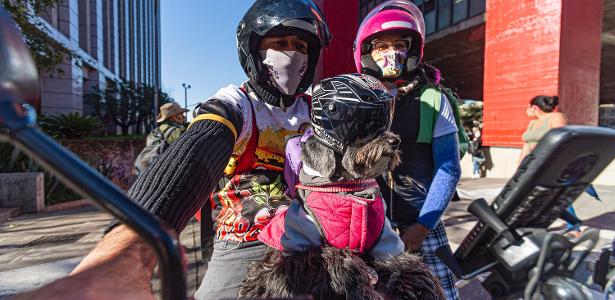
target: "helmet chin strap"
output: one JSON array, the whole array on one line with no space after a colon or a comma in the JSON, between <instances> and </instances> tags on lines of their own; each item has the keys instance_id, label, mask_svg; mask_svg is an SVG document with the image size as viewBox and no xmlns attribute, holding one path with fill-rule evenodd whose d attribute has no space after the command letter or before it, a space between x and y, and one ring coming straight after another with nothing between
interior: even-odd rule
<instances>
[{"instance_id":1,"label":"helmet chin strap","mask_svg":"<svg viewBox=\"0 0 615 300\"><path fill-rule=\"evenodd\" d=\"M363 73L372 76L381 80L383 80L383 75L381 70L369 53L368 53L361 56L361 61L363 68Z\"/></svg>"},{"instance_id":2,"label":"helmet chin strap","mask_svg":"<svg viewBox=\"0 0 615 300\"><path fill-rule=\"evenodd\" d=\"M283 108L291 106L294 102L295 96L287 95L280 92L276 88L272 87L268 84L257 83L251 80L248 83L249 88L259 97L259 99L270 105Z\"/></svg>"},{"instance_id":3,"label":"helmet chin strap","mask_svg":"<svg viewBox=\"0 0 615 300\"><path fill-rule=\"evenodd\" d=\"M409 74L417 67L420 62L418 57L414 56L408 56L404 65L404 70L402 71L402 75L404 73Z\"/></svg>"}]
</instances>

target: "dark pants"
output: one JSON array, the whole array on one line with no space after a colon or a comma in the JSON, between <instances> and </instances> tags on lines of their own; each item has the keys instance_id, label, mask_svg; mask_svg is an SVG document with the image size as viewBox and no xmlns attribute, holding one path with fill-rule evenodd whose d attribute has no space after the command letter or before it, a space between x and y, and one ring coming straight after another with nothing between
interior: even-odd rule
<instances>
[{"instance_id":1,"label":"dark pants","mask_svg":"<svg viewBox=\"0 0 615 300\"><path fill-rule=\"evenodd\" d=\"M213 253L209 262L207 271L201 285L195 294L195 298L199 300L210 299L214 300L223 299L235 299L240 286L246 275L247 266L252 262L261 260L265 253L267 246L259 242L255 242L239 244L231 242L216 240L214 243L214 248Z\"/></svg>"}]
</instances>

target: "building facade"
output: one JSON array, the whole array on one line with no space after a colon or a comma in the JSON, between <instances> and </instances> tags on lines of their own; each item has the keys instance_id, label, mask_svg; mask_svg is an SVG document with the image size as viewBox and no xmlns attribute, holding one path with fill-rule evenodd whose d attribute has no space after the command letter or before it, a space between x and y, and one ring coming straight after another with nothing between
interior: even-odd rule
<instances>
[{"instance_id":1,"label":"building facade","mask_svg":"<svg viewBox=\"0 0 615 300\"><path fill-rule=\"evenodd\" d=\"M160 4L158 0L64 0L56 7L50 8L41 17L45 22L51 36L74 53L74 57L66 59L58 68L61 72L41 73L41 105L40 109L42 113L55 113L84 112L84 96L95 87L103 87L110 81L125 81L159 88L161 80L160 63Z\"/></svg>"},{"instance_id":2,"label":"building facade","mask_svg":"<svg viewBox=\"0 0 615 300\"><path fill-rule=\"evenodd\" d=\"M515 172L522 142L521 137L529 121L524 113L529 102L535 95L559 95L560 108L569 118L571 124L597 125L615 127L615 0L524 0L520 1L500 0L412 0L424 13L427 34L424 60L442 70L448 86L456 90L462 98L483 101L484 145L489 146L489 157L493 166L487 176L508 178ZM358 26L366 14L384 0L322 0L317 2L323 10L334 37L332 44L324 53L319 75L324 77L355 70L351 51ZM615 166L611 166L600 178L606 183L608 178L615 178Z\"/></svg>"}]
</instances>

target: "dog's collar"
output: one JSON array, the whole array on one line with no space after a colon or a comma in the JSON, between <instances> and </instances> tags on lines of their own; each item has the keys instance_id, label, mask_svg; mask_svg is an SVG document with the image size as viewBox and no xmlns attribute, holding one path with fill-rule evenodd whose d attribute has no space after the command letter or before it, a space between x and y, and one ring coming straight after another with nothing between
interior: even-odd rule
<instances>
[{"instance_id":1,"label":"dog's collar","mask_svg":"<svg viewBox=\"0 0 615 300\"><path fill-rule=\"evenodd\" d=\"M375 179L361 179L359 180L352 180L335 182L317 186L309 186L300 184L296 185L296 188L316 192L336 193L339 192L355 192L378 187L378 185Z\"/></svg>"}]
</instances>

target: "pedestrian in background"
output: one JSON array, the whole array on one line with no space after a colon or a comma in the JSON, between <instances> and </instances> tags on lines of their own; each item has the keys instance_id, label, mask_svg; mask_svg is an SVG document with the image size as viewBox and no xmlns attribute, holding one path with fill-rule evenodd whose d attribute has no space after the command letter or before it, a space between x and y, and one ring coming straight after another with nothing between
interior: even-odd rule
<instances>
[{"instance_id":1,"label":"pedestrian in background","mask_svg":"<svg viewBox=\"0 0 615 300\"><path fill-rule=\"evenodd\" d=\"M472 178L481 178L481 172L480 170L485 161L485 158L482 147L482 135L481 130L477 127L473 127L471 135L470 134L471 139L468 151L472 155L473 169L473 173Z\"/></svg>"},{"instance_id":2,"label":"pedestrian in background","mask_svg":"<svg viewBox=\"0 0 615 300\"><path fill-rule=\"evenodd\" d=\"M181 107L178 103L174 102L170 102L165 104L160 107L160 112L158 116L157 122L159 127L162 132L169 132L166 141L170 144L177 140L182 133L186 131L187 126L185 113L189 111L189 110Z\"/></svg>"},{"instance_id":3,"label":"pedestrian in background","mask_svg":"<svg viewBox=\"0 0 615 300\"><path fill-rule=\"evenodd\" d=\"M562 127L567 125L567 118L563 113L555 111L560 101L557 96L535 96L530 102L526 110L526 114L532 119L528 125L527 129L522 136L524 143L521 154L518 160L518 164L520 164L524 157L528 155L536 146L542 137L550 130L554 128Z\"/></svg>"},{"instance_id":4,"label":"pedestrian in background","mask_svg":"<svg viewBox=\"0 0 615 300\"><path fill-rule=\"evenodd\" d=\"M557 96L545 96L541 95L533 98L530 102L526 110L526 114L532 119L528 125L527 129L522 136L524 143L522 151L517 164L521 164L524 158L533 151L538 143L545 134L551 129L566 126L568 122L566 116L562 113L556 111L559 103L559 100ZM567 227L573 236L578 235L581 231L580 224L567 223ZM568 208L569 212L576 217L576 214L571 204Z\"/></svg>"},{"instance_id":5,"label":"pedestrian in background","mask_svg":"<svg viewBox=\"0 0 615 300\"><path fill-rule=\"evenodd\" d=\"M183 108L178 104L174 102L170 102L161 106L157 121L158 127L148 134L146 141L146 145L139 155L136 157L134 171L137 176L139 175L148 167L155 157L159 156L166 148L175 141L178 140L182 133L187 130L185 114L188 110Z\"/></svg>"}]
</instances>

